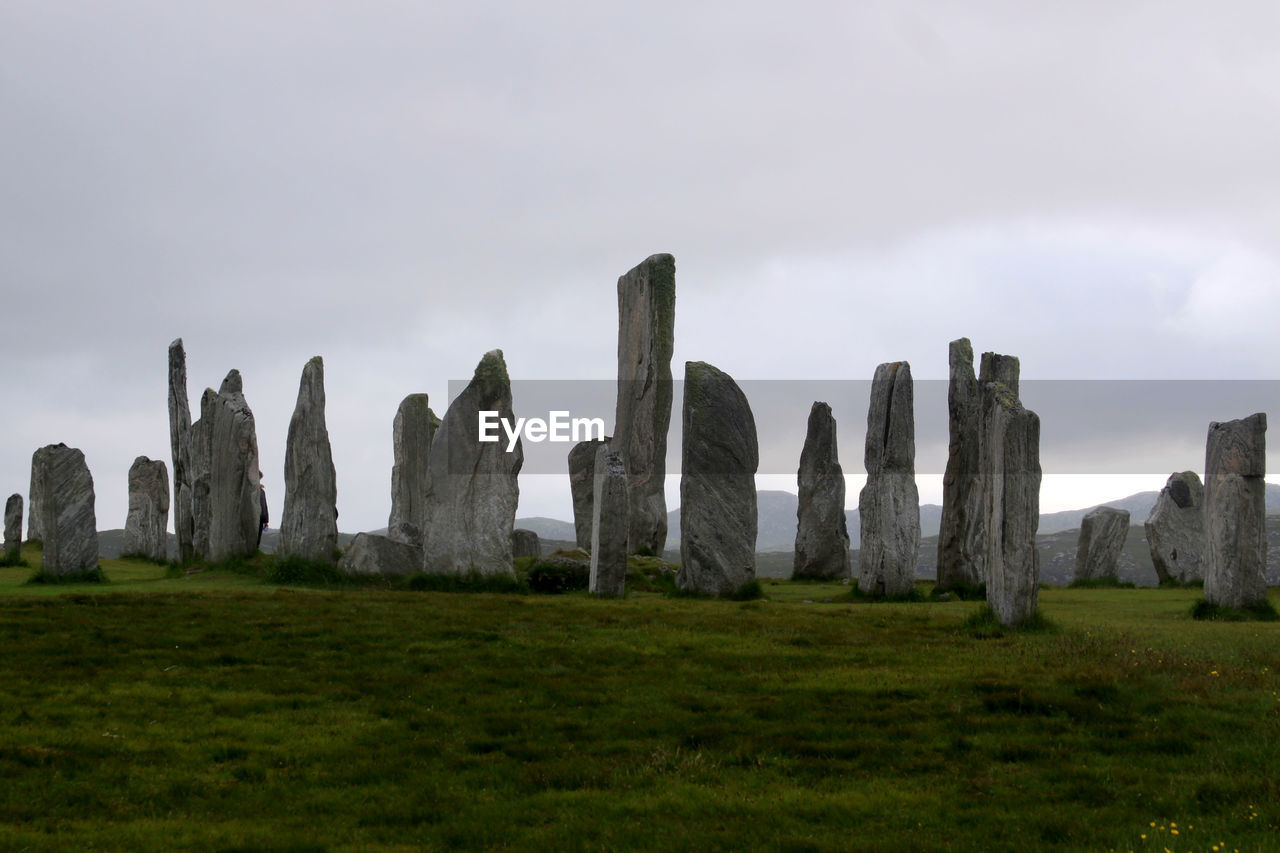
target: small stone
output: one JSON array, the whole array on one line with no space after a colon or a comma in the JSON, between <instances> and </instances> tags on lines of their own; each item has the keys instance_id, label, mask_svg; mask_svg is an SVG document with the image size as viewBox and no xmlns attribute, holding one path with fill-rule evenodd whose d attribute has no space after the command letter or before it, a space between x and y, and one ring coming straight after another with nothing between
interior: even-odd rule
<instances>
[{"instance_id":1,"label":"small stone","mask_svg":"<svg viewBox=\"0 0 1280 853\"><path fill-rule=\"evenodd\" d=\"M857 589L863 594L876 597L895 597L907 595L913 590L920 543L919 496L915 480L914 458L915 454L913 396L913 384L909 364L905 362L879 364L873 378L865 448L866 483L859 496L861 535Z\"/></svg>"},{"instance_id":2,"label":"small stone","mask_svg":"<svg viewBox=\"0 0 1280 853\"><path fill-rule=\"evenodd\" d=\"M285 477L285 492L280 534L280 553L314 561L332 562L337 551L336 475L327 428L323 360L317 355L304 366L295 408L288 430L284 471Z\"/></svg>"},{"instance_id":3,"label":"small stone","mask_svg":"<svg viewBox=\"0 0 1280 853\"><path fill-rule=\"evenodd\" d=\"M1130 515L1128 511L1104 506L1096 508L1084 516L1080 529L1074 571L1074 581L1086 581L1107 579L1118 580L1118 560L1129 531Z\"/></svg>"},{"instance_id":4,"label":"small stone","mask_svg":"<svg viewBox=\"0 0 1280 853\"><path fill-rule=\"evenodd\" d=\"M518 528L512 531L511 538L513 559L517 559L540 556L541 552L540 540L538 535L535 531Z\"/></svg>"},{"instance_id":5,"label":"small stone","mask_svg":"<svg viewBox=\"0 0 1280 853\"><path fill-rule=\"evenodd\" d=\"M597 455L593 470L594 491L589 592L596 596L617 598L624 596L628 554L629 490L626 465L621 453L605 445L597 448Z\"/></svg>"},{"instance_id":6,"label":"small stone","mask_svg":"<svg viewBox=\"0 0 1280 853\"><path fill-rule=\"evenodd\" d=\"M1198 475L1192 471L1171 473L1144 525L1152 561L1160 583L1174 581L1184 584L1203 579L1205 546L1204 511L1204 487Z\"/></svg>"},{"instance_id":7,"label":"small stone","mask_svg":"<svg viewBox=\"0 0 1280 853\"><path fill-rule=\"evenodd\" d=\"M585 551L589 551L591 547L594 489L594 466L598 449L609 444L612 438L607 436L602 440L588 440L575 444L568 453L568 466L574 518L576 546Z\"/></svg>"},{"instance_id":8,"label":"small stone","mask_svg":"<svg viewBox=\"0 0 1280 853\"><path fill-rule=\"evenodd\" d=\"M830 406L824 402L814 402L811 408L797 476L798 488L797 531L794 549L793 579L833 580L848 577L850 573L849 539L845 511L845 480L838 456L836 425Z\"/></svg>"},{"instance_id":9,"label":"small stone","mask_svg":"<svg viewBox=\"0 0 1280 853\"><path fill-rule=\"evenodd\" d=\"M422 563L422 549L417 546L372 533L358 533L337 564L339 570L350 575L403 576L410 575L420 571Z\"/></svg>"},{"instance_id":10,"label":"small stone","mask_svg":"<svg viewBox=\"0 0 1280 853\"><path fill-rule=\"evenodd\" d=\"M121 553L125 556L138 556L162 562L167 560L168 554L167 522L170 505L170 496L167 466L163 460L152 460L145 456L138 456L131 466L128 475L128 510L124 529Z\"/></svg>"},{"instance_id":11,"label":"small stone","mask_svg":"<svg viewBox=\"0 0 1280 853\"><path fill-rule=\"evenodd\" d=\"M60 444L44 446L43 463L39 469L42 518L39 526L43 533L43 572L48 575L62 577L86 574L98 570L98 541L95 508L94 484L83 454L79 449Z\"/></svg>"},{"instance_id":12,"label":"small stone","mask_svg":"<svg viewBox=\"0 0 1280 853\"><path fill-rule=\"evenodd\" d=\"M1265 524L1265 448L1266 414L1258 413L1243 419L1210 424L1206 448L1205 507L1205 526L1207 549L1204 583L1205 600L1211 604L1233 609L1242 609L1265 603L1267 595L1266 578L1267 538Z\"/></svg>"}]
</instances>

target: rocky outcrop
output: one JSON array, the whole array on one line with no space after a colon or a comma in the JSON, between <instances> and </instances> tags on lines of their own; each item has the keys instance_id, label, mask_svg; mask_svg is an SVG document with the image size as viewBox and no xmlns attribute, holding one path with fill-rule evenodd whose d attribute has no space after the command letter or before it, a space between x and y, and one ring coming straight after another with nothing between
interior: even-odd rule
<instances>
[{"instance_id":1,"label":"rocky outcrop","mask_svg":"<svg viewBox=\"0 0 1280 853\"><path fill-rule=\"evenodd\" d=\"M208 388L202 397L200 418L190 429L191 452L193 527L193 546L207 561L220 562L239 556L251 556L257 551L260 511L260 473L254 417L244 398L242 380L238 370L231 370L217 393Z\"/></svg>"},{"instance_id":2,"label":"rocky outcrop","mask_svg":"<svg viewBox=\"0 0 1280 853\"><path fill-rule=\"evenodd\" d=\"M943 501L938 539L937 590L942 591L958 588L978 588L983 582L981 539L982 500L979 473L979 416L981 405L978 381L974 373L972 345L966 337L950 342L948 400L949 426L949 447L943 485Z\"/></svg>"},{"instance_id":3,"label":"rocky outcrop","mask_svg":"<svg viewBox=\"0 0 1280 853\"><path fill-rule=\"evenodd\" d=\"M455 574L514 575L511 539L519 492L517 477L523 463L523 448L520 439L509 450L505 441L479 442L479 411L497 411L500 419L514 423L510 381L501 350L494 350L482 357L468 386L453 400L435 434L429 456L429 483L426 501L427 528L423 531L424 568L428 573Z\"/></svg>"},{"instance_id":4,"label":"rocky outcrop","mask_svg":"<svg viewBox=\"0 0 1280 853\"><path fill-rule=\"evenodd\" d=\"M865 595L876 597L895 597L909 594L913 590L920 543L919 497L915 479L915 458L913 384L909 366L905 361L878 365L873 379L865 446L866 483L859 496L861 535L858 574L858 590Z\"/></svg>"},{"instance_id":5,"label":"rocky outcrop","mask_svg":"<svg viewBox=\"0 0 1280 853\"><path fill-rule=\"evenodd\" d=\"M1130 515L1128 511L1104 506L1096 508L1084 516L1082 520L1075 559L1074 581L1089 581L1111 579L1118 580L1118 560L1129 531Z\"/></svg>"},{"instance_id":6,"label":"rocky outcrop","mask_svg":"<svg viewBox=\"0 0 1280 853\"><path fill-rule=\"evenodd\" d=\"M1185 584L1204 579L1203 561L1205 550L1204 511L1204 488L1198 475L1192 471L1171 473L1144 525L1152 561L1160 584L1172 581Z\"/></svg>"},{"instance_id":7,"label":"rocky outcrop","mask_svg":"<svg viewBox=\"0 0 1280 853\"><path fill-rule=\"evenodd\" d=\"M588 440L575 444L568 453L568 466L574 517L575 535L577 547L585 551L591 550L594 489L594 468L597 452L600 447L609 445L612 439L607 436L602 440Z\"/></svg>"},{"instance_id":8,"label":"rocky outcrop","mask_svg":"<svg viewBox=\"0 0 1280 853\"><path fill-rule=\"evenodd\" d=\"M33 452L28 497L29 501L28 512L28 531L27 540L34 542L42 542L44 537L42 527L44 497L43 490L46 479L45 470L48 460L49 452L48 447L42 447Z\"/></svg>"},{"instance_id":9,"label":"rocky outcrop","mask_svg":"<svg viewBox=\"0 0 1280 853\"><path fill-rule=\"evenodd\" d=\"M755 579L755 547L757 532L757 499L754 478L758 465L758 448L755 422L747 399L730 376L704 362L687 362L685 367L681 485L681 567L675 580L681 589L709 596L730 596Z\"/></svg>"},{"instance_id":10,"label":"rocky outcrop","mask_svg":"<svg viewBox=\"0 0 1280 853\"><path fill-rule=\"evenodd\" d=\"M982 428L980 448L980 474L983 484L984 515L983 526L985 578L988 603L997 620L1005 626L1015 626L1033 619L1037 613L1039 565L1036 538L1039 520L1039 490L1042 474L1039 459L1040 422L1037 414L1024 408L1013 391L1004 383L990 382L982 386Z\"/></svg>"},{"instance_id":11,"label":"rocky outcrop","mask_svg":"<svg viewBox=\"0 0 1280 853\"><path fill-rule=\"evenodd\" d=\"M539 557L541 553L541 548L539 536L535 531L519 528L513 530L511 536L512 553L513 559L518 559L530 557Z\"/></svg>"},{"instance_id":12,"label":"rocky outcrop","mask_svg":"<svg viewBox=\"0 0 1280 853\"><path fill-rule=\"evenodd\" d=\"M399 405L393 424L392 506L388 524L389 536L400 541L411 542L403 537L404 523L410 523L420 533L426 526L425 507L429 481L429 454L434 435L441 421L428 406L428 395L424 393L407 395Z\"/></svg>"},{"instance_id":13,"label":"rocky outcrop","mask_svg":"<svg viewBox=\"0 0 1280 853\"><path fill-rule=\"evenodd\" d=\"M797 476L798 487L797 528L794 550L793 579L827 580L848 578L850 574L849 539L844 505L845 497L845 480L838 456L836 425L830 406L824 402L814 402L811 408Z\"/></svg>"},{"instance_id":14,"label":"rocky outcrop","mask_svg":"<svg viewBox=\"0 0 1280 853\"><path fill-rule=\"evenodd\" d=\"M190 431L192 425L188 399L186 361L182 338L177 338L168 347L168 404L173 476L172 506L179 562L189 562L195 554L192 496L191 445Z\"/></svg>"},{"instance_id":15,"label":"rocky outcrop","mask_svg":"<svg viewBox=\"0 0 1280 853\"><path fill-rule=\"evenodd\" d=\"M1267 551L1265 523L1265 448L1266 414L1258 413L1242 419L1210 424L1206 448L1205 507L1205 526L1207 553L1204 581L1205 600L1211 604L1234 609L1242 609L1265 603L1267 594L1265 575Z\"/></svg>"},{"instance_id":16,"label":"rocky outcrop","mask_svg":"<svg viewBox=\"0 0 1280 853\"><path fill-rule=\"evenodd\" d=\"M599 446L593 470L594 489L589 590L591 594L603 597L622 597L625 593L628 552L629 498L627 470L621 453L606 445Z\"/></svg>"},{"instance_id":17,"label":"rocky outcrop","mask_svg":"<svg viewBox=\"0 0 1280 853\"><path fill-rule=\"evenodd\" d=\"M298 396L287 434L285 465L285 491L280 533L280 553L315 561L333 561L337 550L336 476L326 422L323 360L318 355L308 361L302 372Z\"/></svg>"},{"instance_id":18,"label":"rocky outcrop","mask_svg":"<svg viewBox=\"0 0 1280 853\"><path fill-rule=\"evenodd\" d=\"M43 533L43 572L48 575L62 577L82 575L98 569L98 541L95 508L94 482L81 451L62 444L45 446L43 460L39 468L40 492L42 496L40 529Z\"/></svg>"},{"instance_id":19,"label":"rocky outcrop","mask_svg":"<svg viewBox=\"0 0 1280 853\"><path fill-rule=\"evenodd\" d=\"M124 528L121 554L127 556L139 556L158 561L166 561L168 557L167 524L170 505L170 494L167 466L163 460L152 460L145 456L139 456L133 461L128 474L128 510Z\"/></svg>"},{"instance_id":20,"label":"rocky outcrop","mask_svg":"<svg viewBox=\"0 0 1280 853\"><path fill-rule=\"evenodd\" d=\"M23 500L21 494L12 494L6 502L4 520L4 550L5 562L14 563L21 559L22 526L23 510Z\"/></svg>"},{"instance_id":21,"label":"rocky outcrop","mask_svg":"<svg viewBox=\"0 0 1280 853\"><path fill-rule=\"evenodd\" d=\"M664 490L666 446L671 412L673 388L670 363L673 351L675 288L675 261L670 254L655 254L619 278L617 287L619 312L618 391L613 446L622 453L628 467L630 496L629 549L632 553L661 554L666 540L667 513Z\"/></svg>"},{"instance_id":22,"label":"rocky outcrop","mask_svg":"<svg viewBox=\"0 0 1280 853\"><path fill-rule=\"evenodd\" d=\"M351 575L402 576L413 574L421 570L422 562L422 550L417 546L372 533L358 533L338 562L338 570Z\"/></svg>"}]
</instances>

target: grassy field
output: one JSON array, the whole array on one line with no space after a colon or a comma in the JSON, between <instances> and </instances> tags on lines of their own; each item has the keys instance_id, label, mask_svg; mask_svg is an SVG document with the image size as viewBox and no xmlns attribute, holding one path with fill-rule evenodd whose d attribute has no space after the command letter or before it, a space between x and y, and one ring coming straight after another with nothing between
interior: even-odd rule
<instances>
[{"instance_id":1,"label":"grassy field","mask_svg":"<svg viewBox=\"0 0 1280 853\"><path fill-rule=\"evenodd\" d=\"M184 575L142 562L103 561L109 584L68 587L23 585L35 567L0 569L0 849L398 850L505 849L860 850L1275 850L1280 842L1280 623L1202 623L1187 615L1199 590L1042 590L1041 605L1051 629L1003 636L964 624L975 603L864 604L838 601L848 586L765 582L765 600L735 603L635 595L621 602L584 597L302 589L268 586L250 575L213 571Z\"/></svg>"}]
</instances>

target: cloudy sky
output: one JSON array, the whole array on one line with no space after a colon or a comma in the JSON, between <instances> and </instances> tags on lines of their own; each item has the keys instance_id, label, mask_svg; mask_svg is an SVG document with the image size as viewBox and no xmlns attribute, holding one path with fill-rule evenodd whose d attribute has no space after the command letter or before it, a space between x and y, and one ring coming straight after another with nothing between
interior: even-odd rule
<instances>
[{"instance_id":1,"label":"cloudy sky","mask_svg":"<svg viewBox=\"0 0 1280 853\"><path fill-rule=\"evenodd\" d=\"M466 379L485 350L501 347L517 380L609 379L616 373L616 277L655 251L677 257L676 365L706 359L742 380L867 381L880 361L908 359L917 380L946 379L948 340L1021 356L1024 380L1277 380L1280 364L1280 10L1276 3L942 2L721 3L439 2L6 2L0 3L0 354L5 412L0 429L0 490L27 492L31 451L58 440L83 448L95 478L100 528L124 524L127 468L138 454L169 460L165 350L176 336L186 341L191 402L237 367L256 417L266 482L279 518L285 437L303 363L323 355L343 530L384 527L390 507L391 422L401 397L424 390L442 414L451 380ZM1172 469L1202 469L1206 423L1280 408L1275 383L1254 382L1240 400L1142 426L1143 394L1084 394L1072 411L1125 449L1070 437L1049 393L1042 397L1046 448L1045 509L1084 505L1159 485ZM570 516L567 485L560 476L523 475L520 515ZM761 442L798 461L807 403L762 414ZM846 473L860 474L865 401L836 406ZM921 499L938 501L940 464L921 443ZM1214 398L1165 381L1169 401ZM761 484L788 488L785 460ZM766 434L765 421L795 425Z\"/></svg>"}]
</instances>

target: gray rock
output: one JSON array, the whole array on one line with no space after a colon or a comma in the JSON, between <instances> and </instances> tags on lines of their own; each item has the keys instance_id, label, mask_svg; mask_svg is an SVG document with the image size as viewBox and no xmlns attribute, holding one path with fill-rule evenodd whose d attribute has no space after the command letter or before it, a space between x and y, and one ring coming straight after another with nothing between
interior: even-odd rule
<instances>
[{"instance_id":1,"label":"gray rock","mask_svg":"<svg viewBox=\"0 0 1280 853\"><path fill-rule=\"evenodd\" d=\"M1267 592L1265 576L1267 551L1265 523L1265 449L1266 414L1258 413L1243 419L1210 424L1206 448L1205 507L1205 526L1207 549L1204 583L1205 598L1209 603L1228 608L1239 609L1265 603Z\"/></svg>"},{"instance_id":2,"label":"gray rock","mask_svg":"<svg viewBox=\"0 0 1280 853\"><path fill-rule=\"evenodd\" d=\"M513 529L511 536L512 552L513 559L518 559L530 557L539 557L542 553L538 534L534 531L522 528Z\"/></svg>"},{"instance_id":3,"label":"gray rock","mask_svg":"<svg viewBox=\"0 0 1280 853\"><path fill-rule=\"evenodd\" d=\"M978 383L980 388L990 383L998 383L1004 385L1016 399L1020 396L1020 361L1016 356L987 352L981 355Z\"/></svg>"},{"instance_id":4,"label":"gray rock","mask_svg":"<svg viewBox=\"0 0 1280 853\"><path fill-rule=\"evenodd\" d=\"M285 491L280 533L280 553L315 561L332 561L338 548L336 493L336 476L326 422L323 360L319 355L308 360L302 372L298 396L287 434L285 465Z\"/></svg>"},{"instance_id":5,"label":"gray rock","mask_svg":"<svg viewBox=\"0 0 1280 853\"><path fill-rule=\"evenodd\" d=\"M501 575L514 576L511 538L519 492L517 477L523 463L523 449L520 439L508 450L505 437L497 442L480 442L478 426L480 411L497 411L501 419L514 423L510 381L501 350L492 350L481 359L469 384L452 402L434 436L429 457L429 483L426 501L427 528L423 532L424 567L428 573Z\"/></svg>"},{"instance_id":6,"label":"gray rock","mask_svg":"<svg viewBox=\"0 0 1280 853\"><path fill-rule=\"evenodd\" d=\"M667 511L664 492L666 447L673 393L671 362L674 341L675 261L670 254L655 254L619 278L617 287L619 311L618 390L614 437L610 445L621 451L628 467L630 495L629 550L633 553L661 554L666 540Z\"/></svg>"},{"instance_id":7,"label":"gray rock","mask_svg":"<svg viewBox=\"0 0 1280 853\"><path fill-rule=\"evenodd\" d=\"M42 528L44 497L43 489L46 478L44 471L47 466L49 453L48 447L42 447L33 452L31 467L31 473L28 497L29 501L28 512L28 531L27 540L34 542L42 542L44 538Z\"/></svg>"},{"instance_id":8,"label":"gray rock","mask_svg":"<svg viewBox=\"0 0 1280 853\"><path fill-rule=\"evenodd\" d=\"M1204 510L1204 488L1198 475L1192 471L1171 473L1144 525L1152 561L1160 584L1172 580L1183 584L1204 579L1203 564L1205 549Z\"/></svg>"},{"instance_id":9,"label":"gray rock","mask_svg":"<svg viewBox=\"0 0 1280 853\"><path fill-rule=\"evenodd\" d=\"M422 549L417 546L372 533L358 533L338 562L338 569L346 574L357 575L400 576L413 574L419 571L422 565Z\"/></svg>"},{"instance_id":10,"label":"gray rock","mask_svg":"<svg viewBox=\"0 0 1280 853\"><path fill-rule=\"evenodd\" d=\"M60 577L85 574L98 569L98 541L95 508L94 484L82 451L59 444L46 446L44 459L39 471L42 500L40 529L43 533L43 573Z\"/></svg>"},{"instance_id":11,"label":"gray rock","mask_svg":"<svg viewBox=\"0 0 1280 853\"><path fill-rule=\"evenodd\" d=\"M5 506L4 527L4 549L6 562L17 562L21 557L22 526L23 510L23 500L21 494L13 494L8 499Z\"/></svg>"},{"instance_id":12,"label":"gray rock","mask_svg":"<svg viewBox=\"0 0 1280 853\"><path fill-rule=\"evenodd\" d=\"M755 579L755 546L757 535L757 499L754 478L758 465L758 446L754 418L747 399L730 376L704 362L687 362L685 367L681 485L681 566L675 582L682 589L704 595L730 596Z\"/></svg>"},{"instance_id":13,"label":"gray rock","mask_svg":"<svg viewBox=\"0 0 1280 853\"><path fill-rule=\"evenodd\" d=\"M1130 513L1126 510L1103 506L1096 508L1084 516L1081 525L1077 548L1073 580L1080 581L1118 579L1118 561L1129 531Z\"/></svg>"},{"instance_id":14,"label":"gray rock","mask_svg":"<svg viewBox=\"0 0 1280 853\"><path fill-rule=\"evenodd\" d=\"M978 588L983 582L981 544L982 496L979 469L979 416L981 405L978 381L974 374L972 345L966 337L950 342L949 351L950 376L948 390L949 438L948 458L944 475L943 500L938 538L937 587L939 591L962 587Z\"/></svg>"},{"instance_id":15,"label":"gray rock","mask_svg":"<svg viewBox=\"0 0 1280 853\"><path fill-rule=\"evenodd\" d=\"M188 563L195 555L192 498L191 445L191 418L188 399L186 361L182 338L177 338L168 347L168 403L173 475L172 505L179 560Z\"/></svg>"},{"instance_id":16,"label":"gray rock","mask_svg":"<svg viewBox=\"0 0 1280 853\"><path fill-rule=\"evenodd\" d=\"M878 365L873 379L865 447L866 484L859 495L860 539L858 588L863 594L878 597L904 596L913 590L920 544L919 496L915 480L914 460L915 456L913 396L913 383L909 365L905 361Z\"/></svg>"},{"instance_id":17,"label":"gray rock","mask_svg":"<svg viewBox=\"0 0 1280 853\"><path fill-rule=\"evenodd\" d=\"M794 550L793 579L831 580L850 577L849 538L844 504L846 490L843 471L838 458L836 422L829 405L824 402L814 402L811 408L797 476L798 487L797 528Z\"/></svg>"},{"instance_id":18,"label":"gray rock","mask_svg":"<svg viewBox=\"0 0 1280 853\"><path fill-rule=\"evenodd\" d=\"M387 537L398 542L411 545L421 551L423 539L422 531L417 525L406 521L401 521L388 529Z\"/></svg>"},{"instance_id":19,"label":"gray rock","mask_svg":"<svg viewBox=\"0 0 1280 853\"><path fill-rule=\"evenodd\" d=\"M243 395L242 381L238 370L231 370L217 393L208 388L202 397L200 418L190 429L192 478L193 538L194 549L210 562L221 562L239 556L251 556L257 551L260 511L260 470L254 418Z\"/></svg>"},{"instance_id":20,"label":"gray rock","mask_svg":"<svg viewBox=\"0 0 1280 853\"><path fill-rule=\"evenodd\" d=\"M425 511L429 479L428 460L433 437L441 422L428 405L428 395L424 393L409 394L399 405L393 424L392 506L388 526L390 536L401 541L412 541L400 538L404 523L410 524L420 532L427 527Z\"/></svg>"},{"instance_id":21,"label":"gray rock","mask_svg":"<svg viewBox=\"0 0 1280 853\"><path fill-rule=\"evenodd\" d=\"M992 382L982 386L982 430L980 448L980 475L983 480L984 519L983 524L985 578L988 604L999 622L1007 626L1019 625L1033 618L1037 612L1039 567L1036 537L1039 519L1039 490L1042 474L1039 459L1040 420L1035 413L1024 408L1010 388L1002 383Z\"/></svg>"},{"instance_id":22,"label":"gray rock","mask_svg":"<svg viewBox=\"0 0 1280 853\"><path fill-rule=\"evenodd\" d=\"M577 547L586 551L591 551L594 490L594 468L597 451L603 446L608 446L612 439L608 435L602 440L589 440L577 443L568 453L568 466L574 517L575 536Z\"/></svg>"},{"instance_id":23,"label":"gray rock","mask_svg":"<svg viewBox=\"0 0 1280 853\"><path fill-rule=\"evenodd\" d=\"M203 416L195 421L187 432L188 446L188 472L191 478L192 534L193 555L209 555L209 537L211 513L210 494L212 452L212 414L217 406L218 393L207 388L201 397L201 412L211 415L207 421Z\"/></svg>"},{"instance_id":24,"label":"gray rock","mask_svg":"<svg viewBox=\"0 0 1280 853\"><path fill-rule=\"evenodd\" d=\"M124 529L121 553L125 556L141 556L152 560L165 561L168 555L167 523L170 506L170 495L167 466L163 460L152 460L145 456L138 456L131 465L128 476L128 510Z\"/></svg>"},{"instance_id":25,"label":"gray rock","mask_svg":"<svg viewBox=\"0 0 1280 853\"><path fill-rule=\"evenodd\" d=\"M625 593L625 583L628 554L629 494L627 469L622 454L606 445L597 448L597 456L593 469L594 488L589 589L591 594L603 597L622 597Z\"/></svg>"}]
</instances>

